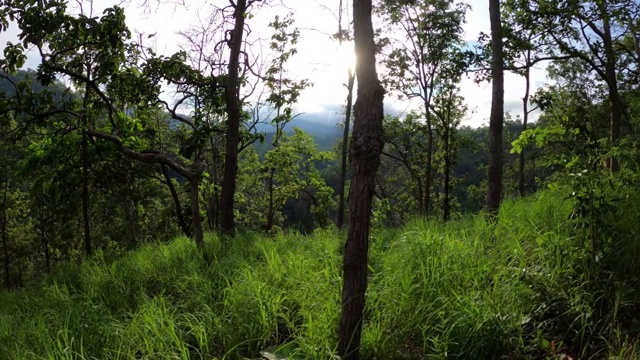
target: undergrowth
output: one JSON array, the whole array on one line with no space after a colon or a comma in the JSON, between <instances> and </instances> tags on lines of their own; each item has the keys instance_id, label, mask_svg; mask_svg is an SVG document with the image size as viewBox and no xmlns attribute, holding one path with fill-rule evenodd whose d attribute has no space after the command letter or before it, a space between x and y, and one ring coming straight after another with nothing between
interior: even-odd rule
<instances>
[{"instance_id":1,"label":"undergrowth","mask_svg":"<svg viewBox=\"0 0 640 360\"><path fill-rule=\"evenodd\" d=\"M535 197L503 203L498 224L488 223L480 214L444 224L417 219L401 229L376 229L371 237L370 278L362 346L364 359L564 359L640 358L638 311L640 307L637 229L640 215L631 199L624 209L626 216L613 225L615 237L607 240L612 245L596 259L581 244L569 215L572 207L553 192L543 192ZM230 359L257 358L262 349L287 344L281 352L294 359L330 359L334 358L340 302L341 250L345 236L333 230L322 230L308 236L285 234L269 237L248 233L231 240L208 235L203 255L190 240L181 237L170 243L149 245L118 258L100 252L81 265L69 267L48 278L38 289L0 294L0 359Z\"/></svg>"}]
</instances>

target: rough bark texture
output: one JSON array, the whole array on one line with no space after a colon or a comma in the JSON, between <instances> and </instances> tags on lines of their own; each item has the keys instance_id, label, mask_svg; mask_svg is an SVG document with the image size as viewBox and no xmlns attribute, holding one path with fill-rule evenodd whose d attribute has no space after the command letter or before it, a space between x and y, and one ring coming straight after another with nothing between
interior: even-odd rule
<instances>
[{"instance_id":1,"label":"rough bark texture","mask_svg":"<svg viewBox=\"0 0 640 360\"><path fill-rule=\"evenodd\" d=\"M83 161L82 170L82 209L83 219L84 241L85 252L87 257L91 254L92 250L91 243L90 229L89 208L89 165L88 143L87 134L84 130L82 133L82 141L81 145L82 149L82 163Z\"/></svg>"},{"instance_id":2,"label":"rough bark texture","mask_svg":"<svg viewBox=\"0 0 640 360\"><path fill-rule=\"evenodd\" d=\"M227 128L225 150L225 164L222 184L220 205L221 211L221 228L222 232L229 235L233 235L235 230L234 207L234 198L236 187L236 179L238 168L238 156L239 128L241 120L241 106L238 92L239 80L239 60L243 38L245 18L245 13L247 5L247 0L238 0L235 6L235 25L231 35L227 83L225 90L225 95L227 111Z\"/></svg>"},{"instance_id":3,"label":"rough bark texture","mask_svg":"<svg viewBox=\"0 0 640 360\"><path fill-rule=\"evenodd\" d=\"M371 0L354 0L353 4L355 48L357 57L356 74L358 84L357 99L354 108L355 119L350 154L352 167L351 186L349 202L350 212L348 235L344 254L342 304L339 333L338 352L343 360L359 359L359 351L365 295L367 284L367 267L369 228L372 200L375 190L375 175L380 163L380 155L383 147L382 132L383 106L384 91L378 79L376 70L374 36L371 17L372 5Z\"/></svg>"},{"instance_id":4,"label":"rough bark texture","mask_svg":"<svg viewBox=\"0 0 640 360\"><path fill-rule=\"evenodd\" d=\"M504 112L504 76L502 29L500 11L500 0L489 0L490 20L491 24L492 54L492 58L491 62L492 68L492 101L490 118L489 135L490 161L488 175L487 211L491 215L497 215L501 201L502 191L502 167L503 157L502 144Z\"/></svg>"},{"instance_id":5,"label":"rough bark texture","mask_svg":"<svg viewBox=\"0 0 640 360\"><path fill-rule=\"evenodd\" d=\"M343 136L341 160L341 167L339 183L339 200L337 224L338 229L342 229L344 221L345 199L345 191L347 171L347 158L349 142L349 136L351 112L353 104L353 91L355 80L355 75L349 70L347 89L348 90L347 101L345 112L345 116Z\"/></svg>"}]
</instances>

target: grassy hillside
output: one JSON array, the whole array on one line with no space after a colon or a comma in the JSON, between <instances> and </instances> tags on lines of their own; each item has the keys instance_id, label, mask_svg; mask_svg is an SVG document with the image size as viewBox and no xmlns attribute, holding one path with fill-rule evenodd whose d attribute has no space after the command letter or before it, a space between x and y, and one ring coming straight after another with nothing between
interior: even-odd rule
<instances>
[{"instance_id":1,"label":"grassy hillside","mask_svg":"<svg viewBox=\"0 0 640 360\"><path fill-rule=\"evenodd\" d=\"M630 212L618 225L614 249L594 259L582 246L569 218L570 204L549 191L533 198L503 204L499 225L493 227L478 215L445 225L417 220L398 230L377 229L373 235L370 264L371 275L363 339L363 356L369 359L420 359L425 358L508 359L581 358L640 359L637 312L640 308L637 229L639 213ZM182 238L166 244L151 245L111 261L107 255L99 254L84 264L61 271L36 290L0 294L0 359L234 359L259 357L259 350L278 344L290 344L281 351L299 359L331 359L336 343L336 330L339 311L342 235L334 231L320 231L306 238L292 233L271 238L248 234L228 242L209 235L204 258L189 240Z\"/></svg>"}]
</instances>

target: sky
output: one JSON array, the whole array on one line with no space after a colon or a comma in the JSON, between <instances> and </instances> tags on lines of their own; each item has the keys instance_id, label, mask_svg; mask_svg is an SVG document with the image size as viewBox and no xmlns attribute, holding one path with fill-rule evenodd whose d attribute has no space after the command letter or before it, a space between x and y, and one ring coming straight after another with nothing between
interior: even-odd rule
<instances>
[{"instance_id":1,"label":"sky","mask_svg":"<svg viewBox=\"0 0 640 360\"><path fill-rule=\"evenodd\" d=\"M354 55L349 46L339 47L336 42L331 40L330 34L337 32L338 23L334 14L339 5L339 0L271 0L269 6L261 6L254 10L254 17L248 20L253 32L252 37L267 39L271 34L266 26L277 15L283 16L292 11L296 26L300 29L301 34L297 47L298 53L291 59L288 69L292 77L299 79L307 78L313 85L303 91L295 110L307 114L310 118L327 123L336 122L341 118L346 98L346 89L343 85L346 81L348 66L353 63ZM149 0L150 7L142 7L142 0L127 0L125 11L128 25L132 31L147 34L155 33L152 45L158 53L169 55L181 49L186 43L179 33L207 21L213 4L225 6L229 0L158 0ZM473 78L464 77L461 84L461 95L465 98L470 112L462 124L475 127L488 123L491 98L491 83L474 84ZM465 41L472 42L476 40L480 32L489 32L488 0L468 0L471 9L467 16L467 23L463 26ZM505 111L511 111L514 116L521 113L524 79L511 73L505 73ZM416 104L396 100L396 96L387 96L384 107L388 113L401 114L412 108ZM532 93L545 82L545 72L543 66L532 71ZM121 0L93 0L93 15L100 15L104 8L118 4ZM18 30L13 24L7 32L0 33L0 45L9 41L16 42ZM30 56L24 68L35 68L39 62L36 56ZM88 11L88 1L84 0L84 11ZM71 0L69 4L75 4L77 0ZM345 0L345 4L350 4L350 0Z\"/></svg>"}]
</instances>

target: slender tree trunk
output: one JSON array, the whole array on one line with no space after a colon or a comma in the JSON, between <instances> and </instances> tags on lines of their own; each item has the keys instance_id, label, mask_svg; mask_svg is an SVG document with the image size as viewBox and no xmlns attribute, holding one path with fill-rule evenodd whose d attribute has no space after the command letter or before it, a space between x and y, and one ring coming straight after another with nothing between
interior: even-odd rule
<instances>
[{"instance_id":1,"label":"slender tree trunk","mask_svg":"<svg viewBox=\"0 0 640 360\"><path fill-rule=\"evenodd\" d=\"M265 227L265 231L268 232L272 230L273 226L273 222L275 214L274 191L274 183L275 169L272 167L269 171L268 184L268 202L267 221Z\"/></svg>"},{"instance_id":2,"label":"slender tree trunk","mask_svg":"<svg viewBox=\"0 0 640 360\"><path fill-rule=\"evenodd\" d=\"M272 230L274 224L275 210L275 200L274 196L275 188L275 178L276 168L274 167L270 167L267 181L268 201L268 206L266 223L264 231L269 232ZM279 123L276 126L276 133L272 145L273 149L277 149L279 146L279 141L282 136L283 132L284 126ZM279 118L281 109L278 106L277 111L276 118Z\"/></svg>"},{"instance_id":3,"label":"slender tree trunk","mask_svg":"<svg viewBox=\"0 0 640 360\"><path fill-rule=\"evenodd\" d=\"M603 39L605 54L605 71L607 79L609 94L609 100L611 108L610 121L610 139L613 145L617 144L620 137L620 126L623 113L622 109L617 80L616 67L616 56L613 47L609 15L607 13L606 5L602 5L603 21ZM608 162L610 170L615 172L619 170L619 163L616 158L611 157Z\"/></svg>"},{"instance_id":4,"label":"slender tree trunk","mask_svg":"<svg viewBox=\"0 0 640 360\"><path fill-rule=\"evenodd\" d=\"M425 197L424 204L424 214L427 218L429 216L431 205L431 192L433 169L433 139L434 139L432 126L431 111L427 110L426 122L427 130L427 159L425 172L426 172L424 189L423 189ZM429 103L424 105L429 106Z\"/></svg>"},{"instance_id":5,"label":"slender tree trunk","mask_svg":"<svg viewBox=\"0 0 640 360\"><path fill-rule=\"evenodd\" d=\"M499 0L489 0L492 46L492 71L492 99L490 120L489 135L490 160L488 176L487 212L494 217L498 214L502 195L502 170L503 154L502 143L504 115L504 75L502 30Z\"/></svg>"},{"instance_id":6,"label":"slender tree trunk","mask_svg":"<svg viewBox=\"0 0 640 360\"><path fill-rule=\"evenodd\" d=\"M451 181L450 177L451 173L451 156L452 148L451 150L450 132L451 130L445 126L445 148L444 171L444 193L443 214L443 218L444 222L449 221L450 217L451 208L450 203Z\"/></svg>"},{"instance_id":7,"label":"slender tree trunk","mask_svg":"<svg viewBox=\"0 0 640 360\"><path fill-rule=\"evenodd\" d=\"M522 130L523 132L527 130L529 113L528 104L530 92L530 68L527 63L525 71L525 94L523 98L523 119ZM525 173L525 160L526 162L524 148L519 155L519 192L520 196L525 196L525 184L526 180ZM530 51L528 51L526 61L529 62L530 56Z\"/></svg>"},{"instance_id":8,"label":"slender tree trunk","mask_svg":"<svg viewBox=\"0 0 640 360\"><path fill-rule=\"evenodd\" d=\"M4 264L5 285L6 289L10 289L11 285L10 268L10 262L8 250L7 228L8 216L7 218L8 180L8 174L5 173L5 177L3 187L3 207L2 226L1 230L2 234L2 239L4 260Z\"/></svg>"},{"instance_id":9,"label":"slender tree trunk","mask_svg":"<svg viewBox=\"0 0 640 360\"><path fill-rule=\"evenodd\" d=\"M347 97L347 102L345 112L345 117L343 133L341 159L341 165L339 181L339 195L337 225L338 229L342 230L344 222L345 202L345 191L347 172L347 157L349 145L349 136L351 115L353 104L353 91L355 80L355 75L349 67L346 87L348 92ZM339 0L339 7L338 25L339 43L341 47L344 40L342 23L343 13L343 1Z\"/></svg>"},{"instance_id":10,"label":"slender tree trunk","mask_svg":"<svg viewBox=\"0 0 640 360\"><path fill-rule=\"evenodd\" d=\"M228 235L233 235L235 230L234 207L234 199L236 187L236 179L238 168L238 155L239 129L241 121L241 106L239 96L239 60L243 38L247 0L237 0L234 13L235 21L235 25L231 35L230 52L226 87L225 92L226 105L227 109L227 127L225 151L225 164L222 185L220 205L221 211L221 228L222 232Z\"/></svg>"},{"instance_id":11,"label":"slender tree trunk","mask_svg":"<svg viewBox=\"0 0 640 360\"><path fill-rule=\"evenodd\" d=\"M420 216L425 216L426 214L424 203L425 200L422 179L418 176L413 176L416 181L418 201L418 212Z\"/></svg>"},{"instance_id":12,"label":"slender tree trunk","mask_svg":"<svg viewBox=\"0 0 640 360\"><path fill-rule=\"evenodd\" d=\"M82 131L82 160L83 164L82 169L82 209L83 219L84 241L85 252L87 257L89 257L92 251L90 229L89 206L89 167L88 140L86 131Z\"/></svg>"},{"instance_id":13,"label":"slender tree trunk","mask_svg":"<svg viewBox=\"0 0 640 360\"><path fill-rule=\"evenodd\" d=\"M338 342L338 352L343 360L358 360L366 292L369 231L372 202L375 191L375 175L380 163L380 156L383 147L382 130L384 90L379 82L376 69L374 36L371 16L372 8L372 0L354 0L353 4L355 48L357 60L356 73L358 83L357 100L354 107L355 119L350 154L352 169L350 196L350 220L344 254L342 304Z\"/></svg>"},{"instance_id":14,"label":"slender tree trunk","mask_svg":"<svg viewBox=\"0 0 640 360\"><path fill-rule=\"evenodd\" d=\"M211 230L217 229L219 222L219 206L220 202L219 185L219 179L218 166L219 154L214 145L214 141L212 136L210 139L211 152L212 164L211 172L213 184L213 194L209 204L209 212L208 221L209 221Z\"/></svg>"},{"instance_id":15,"label":"slender tree trunk","mask_svg":"<svg viewBox=\"0 0 640 360\"><path fill-rule=\"evenodd\" d=\"M338 216L337 223L338 229L342 229L344 221L345 199L345 191L347 171L347 157L349 142L349 136L351 112L353 104L353 91L355 80L355 74L349 69L347 89L348 90L347 103L345 111L345 116L343 136L341 160L341 167L339 183L339 193Z\"/></svg>"},{"instance_id":16,"label":"slender tree trunk","mask_svg":"<svg viewBox=\"0 0 640 360\"><path fill-rule=\"evenodd\" d=\"M192 222L194 237L195 242L198 248L202 249L204 245L202 222L200 212L199 189L200 175L198 174L189 180L190 195L190 199L192 216Z\"/></svg>"},{"instance_id":17,"label":"slender tree trunk","mask_svg":"<svg viewBox=\"0 0 640 360\"><path fill-rule=\"evenodd\" d=\"M177 192L169 175L168 169L165 164L160 164L165 181L170 191L171 196L174 203L175 210L178 223L185 236L190 237L193 235L192 230L184 217L180 200Z\"/></svg>"}]
</instances>

